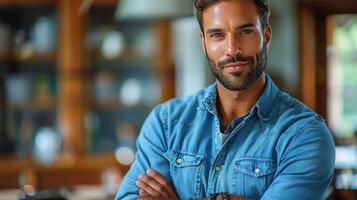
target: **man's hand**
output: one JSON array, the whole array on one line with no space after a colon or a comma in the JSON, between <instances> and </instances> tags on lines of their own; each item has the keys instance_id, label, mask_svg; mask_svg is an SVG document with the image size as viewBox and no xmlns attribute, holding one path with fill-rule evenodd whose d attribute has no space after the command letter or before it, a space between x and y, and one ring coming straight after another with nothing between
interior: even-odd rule
<instances>
[{"instance_id":1,"label":"man's hand","mask_svg":"<svg viewBox=\"0 0 357 200\"><path fill-rule=\"evenodd\" d=\"M140 174L136 183L140 190L139 189L140 196L147 197L157 197L165 199L178 199L178 198L170 182L167 181L163 176L151 169L150 169L146 171L147 175L141 174Z\"/></svg>"},{"instance_id":2,"label":"man's hand","mask_svg":"<svg viewBox=\"0 0 357 200\"><path fill-rule=\"evenodd\" d=\"M178 198L170 182L167 181L163 176L151 169L150 169L146 171L147 175L141 174L140 174L136 183L140 190L139 189L140 196L139 200L178 200ZM230 195L229 199L234 200L250 200L248 199L234 195ZM217 200L223 199L222 198L222 196L218 195ZM204 198L201 200L208 200L211 198Z\"/></svg>"}]
</instances>

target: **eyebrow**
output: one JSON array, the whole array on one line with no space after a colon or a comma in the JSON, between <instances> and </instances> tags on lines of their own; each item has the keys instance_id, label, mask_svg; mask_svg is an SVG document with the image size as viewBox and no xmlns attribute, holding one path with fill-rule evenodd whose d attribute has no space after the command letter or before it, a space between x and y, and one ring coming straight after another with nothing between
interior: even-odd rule
<instances>
[{"instance_id":1,"label":"eyebrow","mask_svg":"<svg viewBox=\"0 0 357 200\"><path fill-rule=\"evenodd\" d=\"M236 28L237 29L242 29L254 27L256 26L252 23L246 23L248 24L244 24Z\"/></svg>"},{"instance_id":2,"label":"eyebrow","mask_svg":"<svg viewBox=\"0 0 357 200\"><path fill-rule=\"evenodd\" d=\"M252 23L246 23L248 24L244 24L242 25L237 27L236 29L239 30L247 28L255 27L256 26ZM213 29L208 29L206 32L206 34L214 33L219 32L223 31L221 30L223 29L215 28L211 28Z\"/></svg>"},{"instance_id":3,"label":"eyebrow","mask_svg":"<svg viewBox=\"0 0 357 200\"><path fill-rule=\"evenodd\" d=\"M217 32L221 32L222 30L223 29L213 28L212 29L208 29L206 32L206 34L214 33Z\"/></svg>"}]
</instances>

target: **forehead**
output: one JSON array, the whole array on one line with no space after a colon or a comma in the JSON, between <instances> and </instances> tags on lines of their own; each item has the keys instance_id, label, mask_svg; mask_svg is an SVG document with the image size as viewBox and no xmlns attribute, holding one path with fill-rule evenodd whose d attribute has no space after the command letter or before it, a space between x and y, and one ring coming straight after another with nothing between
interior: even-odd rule
<instances>
[{"instance_id":1,"label":"forehead","mask_svg":"<svg viewBox=\"0 0 357 200\"><path fill-rule=\"evenodd\" d=\"M260 23L259 16L255 2L252 0L223 0L211 5L204 10L202 16L203 21L203 25L206 30L213 27L217 28L226 26L227 25L239 26L247 23L251 23L257 25Z\"/></svg>"}]
</instances>

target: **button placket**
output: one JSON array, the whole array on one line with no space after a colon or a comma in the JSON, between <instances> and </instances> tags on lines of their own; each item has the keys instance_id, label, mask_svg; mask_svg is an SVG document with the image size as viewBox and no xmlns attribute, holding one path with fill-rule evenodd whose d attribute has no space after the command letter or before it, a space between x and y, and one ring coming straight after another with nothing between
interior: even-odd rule
<instances>
[{"instance_id":1,"label":"button placket","mask_svg":"<svg viewBox=\"0 0 357 200\"><path fill-rule=\"evenodd\" d=\"M221 165L216 165L215 167L215 171L220 172L221 170Z\"/></svg>"},{"instance_id":2,"label":"button placket","mask_svg":"<svg viewBox=\"0 0 357 200\"><path fill-rule=\"evenodd\" d=\"M220 130L220 126L219 121L217 115L216 118L216 126L214 127L215 131L215 137L214 141L216 146L215 148L217 151L217 153L215 157L211 166L208 181L207 193L216 193L215 189L214 189L218 179L218 174L223 173L221 172L222 168L220 164L220 169L219 171L215 170L218 165L217 163L221 161L226 159L226 155L225 154L221 155L228 147L227 148L229 142L233 136L237 134L237 133L243 126L245 121L246 121L251 118L249 118L241 123L235 128L233 130L225 140L224 144L220 144L220 136L219 134ZM223 158L221 157L224 156Z\"/></svg>"}]
</instances>

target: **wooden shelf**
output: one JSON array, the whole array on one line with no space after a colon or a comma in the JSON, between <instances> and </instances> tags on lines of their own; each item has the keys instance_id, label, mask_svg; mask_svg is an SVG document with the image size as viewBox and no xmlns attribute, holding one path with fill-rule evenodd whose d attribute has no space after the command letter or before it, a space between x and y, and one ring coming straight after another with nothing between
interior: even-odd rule
<instances>
[{"instance_id":1,"label":"wooden shelf","mask_svg":"<svg viewBox=\"0 0 357 200\"><path fill-rule=\"evenodd\" d=\"M0 165L2 166L0 169L0 189L11 188L20 188L19 178L24 177L27 183L35 186L35 188L40 189L64 187L73 187L77 185L98 185L102 184L102 173L109 169L116 169L119 175L123 175L129 170L129 166L120 165L113 155L105 154L107 155L71 157L60 157L50 166L43 165L31 159L21 159L14 157L0 157Z\"/></svg>"},{"instance_id":2,"label":"wooden shelf","mask_svg":"<svg viewBox=\"0 0 357 200\"><path fill-rule=\"evenodd\" d=\"M146 56L142 55L139 54L134 51L130 50L125 50L123 54L116 56L118 57L110 58L105 58L100 51L101 50L92 50L91 53L91 59L95 62L126 62L145 63L152 63L154 62L154 58L150 56Z\"/></svg>"},{"instance_id":3,"label":"wooden shelf","mask_svg":"<svg viewBox=\"0 0 357 200\"><path fill-rule=\"evenodd\" d=\"M3 6L9 7L10 6L51 6L56 4L58 0L0 0L0 4L1 8Z\"/></svg>"},{"instance_id":4,"label":"wooden shelf","mask_svg":"<svg viewBox=\"0 0 357 200\"><path fill-rule=\"evenodd\" d=\"M93 101L91 104L91 108L96 111L108 111L112 112L125 111L148 111L152 108L149 106L145 105L141 103L137 105L129 106L125 105L122 103L118 101L112 100L114 101L99 102L101 101Z\"/></svg>"},{"instance_id":5,"label":"wooden shelf","mask_svg":"<svg viewBox=\"0 0 357 200\"><path fill-rule=\"evenodd\" d=\"M56 105L54 101L52 101L45 104L42 104L33 102L24 104L10 104L8 107L10 111L12 110L28 112L55 112L56 110Z\"/></svg>"},{"instance_id":6,"label":"wooden shelf","mask_svg":"<svg viewBox=\"0 0 357 200\"><path fill-rule=\"evenodd\" d=\"M12 156L0 156L0 163L2 167L0 169L0 174L10 172L26 169L43 170L49 171L67 168L85 168L100 169L114 167L118 167L124 171L128 170L130 167L122 165L116 160L114 154L101 154L99 155L90 155L75 157L68 157L64 155L57 158L52 165L48 166L42 164L30 158L22 159Z\"/></svg>"},{"instance_id":7,"label":"wooden shelf","mask_svg":"<svg viewBox=\"0 0 357 200\"><path fill-rule=\"evenodd\" d=\"M55 52L47 53L35 53L32 55L27 57L23 56L18 52L17 52L14 54L1 53L0 56L0 62L16 62L20 63L31 62L55 62L56 57L56 53Z\"/></svg>"}]
</instances>

